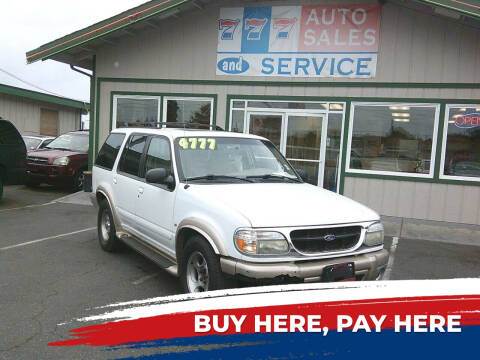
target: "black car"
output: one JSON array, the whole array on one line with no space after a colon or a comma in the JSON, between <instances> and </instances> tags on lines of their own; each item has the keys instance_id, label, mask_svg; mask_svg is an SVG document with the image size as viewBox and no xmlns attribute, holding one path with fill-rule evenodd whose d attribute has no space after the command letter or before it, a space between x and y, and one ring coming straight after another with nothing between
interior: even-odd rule
<instances>
[{"instance_id":1,"label":"black car","mask_svg":"<svg viewBox=\"0 0 480 360\"><path fill-rule=\"evenodd\" d=\"M19 132L11 122L0 118L0 199L2 198L3 192L3 185L10 185L21 184L24 182L26 159L26 146Z\"/></svg>"}]
</instances>

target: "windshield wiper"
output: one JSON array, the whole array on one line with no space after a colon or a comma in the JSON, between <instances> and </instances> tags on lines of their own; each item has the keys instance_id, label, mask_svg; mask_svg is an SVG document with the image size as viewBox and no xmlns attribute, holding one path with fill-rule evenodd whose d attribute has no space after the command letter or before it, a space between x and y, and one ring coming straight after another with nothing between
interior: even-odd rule
<instances>
[{"instance_id":1,"label":"windshield wiper","mask_svg":"<svg viewBox=\"0 0 480 360\"><path fill-rule=\"evenodd\" d=\"M67 148L57 147L47 147L49 146L45 147L46 148L54 150L58 150L69 151L74 151L72 150Z\"/></svg>"},{"instance_id":2,"label":"windshield wiper","mask_svg":"<svg viewBox=\"0 0 480 360\"><path fill-rule=\"evenodd\" d=\"M287 176L275 174L265 174L263 175L247 176L247 178L252 178L271 179L278 179L287 180L299 183L302 182L302 181L296 178L292 178Z\"/></svg>"},{"instance_id":3,"label":"windshield wiper","mask_svg":"<svg viewBox=\"0 0 480 360\"><path fill-rule=\"evenodd\" d=\"M209 175L193 177L184 179L187 181L204 180L209 180L228 179L232 179L239 180L247 182L253 182L253 181L246 178L239 177L233 176L223 175L219 175L209 174Z\"/></svg>"}]
</instances>

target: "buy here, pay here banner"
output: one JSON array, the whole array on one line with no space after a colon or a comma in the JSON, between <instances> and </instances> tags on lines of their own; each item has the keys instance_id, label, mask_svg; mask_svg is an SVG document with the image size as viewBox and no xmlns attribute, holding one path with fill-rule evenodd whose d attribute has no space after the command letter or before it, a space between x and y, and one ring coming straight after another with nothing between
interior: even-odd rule
<instances>
[{"instance_id":1,"label":"buy here, pay here banner","mask_svg":"<svg viewBox=\"0 0 480 360\"><path fill-rule=\"evenodd\" d=\"M374 5L282 6L274 7L221 8L218 23L217 75L272 76L370 78L375 77L378 49L381 9L380 5Z\"/></svg>"}]
</instances>

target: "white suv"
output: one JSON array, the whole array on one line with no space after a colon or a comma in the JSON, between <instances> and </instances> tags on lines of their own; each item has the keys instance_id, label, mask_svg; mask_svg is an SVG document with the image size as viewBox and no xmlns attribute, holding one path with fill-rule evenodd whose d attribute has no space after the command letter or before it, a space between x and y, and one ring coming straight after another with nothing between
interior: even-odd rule
<instances>
[{"instance_id":1,"label":"white suv","mask_svg":"<svg viewBox=\"0 0 480 360\"><path fill-rule=\"evenodd\" d=\"M260 283L367 280L380 279L386 266L389 253L383 249L383 227L376 212L352 200L304 182L273 144L265 138L235 133L172 128L154 129L115 129L110 135L97 156L92 177L92 198L98 206L98 234L101 247L107 251L114 251L124 242L168 270L179 275L185 292L195 292L219 289L230 286L237 280L248 280Z\"/></svg>"}]
</instances>

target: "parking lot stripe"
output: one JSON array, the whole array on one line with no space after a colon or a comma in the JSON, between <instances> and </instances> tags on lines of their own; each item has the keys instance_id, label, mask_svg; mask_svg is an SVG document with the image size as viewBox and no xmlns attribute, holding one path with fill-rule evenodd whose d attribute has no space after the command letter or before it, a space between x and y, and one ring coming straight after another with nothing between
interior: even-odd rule
<instances>
[{"instance_id":1,"label":"parking lot stripe","mask_svg":"<svg viewBox=\"0 0 480 360\"><path fill-rule=\"evenodd\" d=\"M68 233L61 234L53 236L43 238L30 241L14 245L11 245L6 247L0 248L0 251L4 251L9 250L15 248L21 247L38 243L43 242L49 240L56 239L62 237L78 234L84 232L90 231L96 229L96 227L90 227L92 228L88 228Z\"/></svg>"},{"instance_id":2,"label":"parking lot stripe","mask_svg":"<svg viewBox=\"0 0 480 360\"><path fill-rule=\"evenodd\" d=\"M388 261L386 269L384 274L382 280L390 280L391 274L393 267L395 254L398 244L399 238L397 237L393 237L389 252L390 252Z\"/></svg>"}]
</instances>

